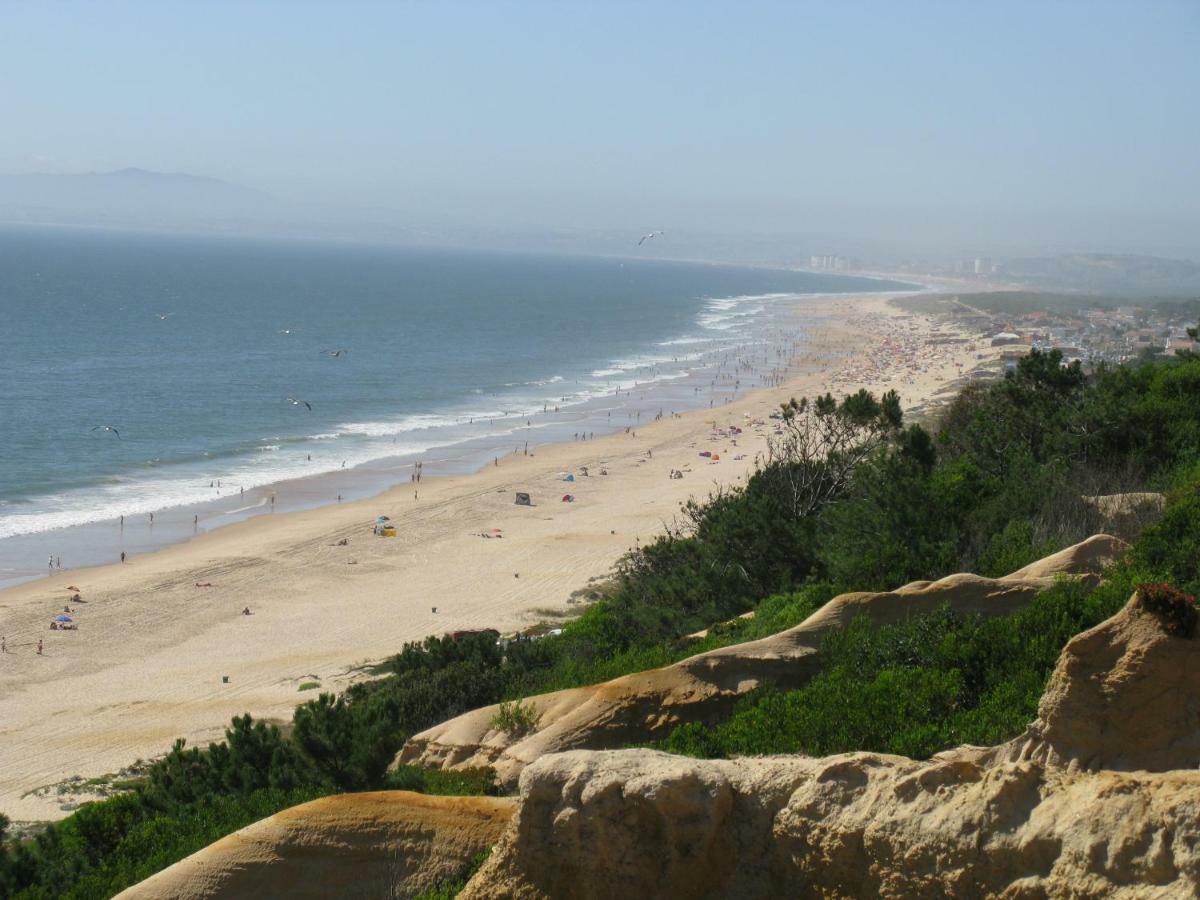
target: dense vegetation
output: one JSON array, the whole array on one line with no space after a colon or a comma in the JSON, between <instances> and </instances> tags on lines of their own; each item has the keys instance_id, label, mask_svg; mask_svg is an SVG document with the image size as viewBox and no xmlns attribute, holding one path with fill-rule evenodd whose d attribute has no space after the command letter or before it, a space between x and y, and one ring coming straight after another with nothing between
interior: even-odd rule
<instances>
[{"instance_id":1,"label":"dense vegetation","mask_svg":"<svg viewBox=\"0 0 1200 900\"><path fill-rule=\"evenodd\" d=\"M1122 607L1137 586L1146 608L1158 615L1167 633L1189 636L1196 630L1195 598L1200 591L1200 479L1175 492L1162 520L1142 533L1128 559L1108 570L1106 582L1093 591L1074 581L1061 581L1015 615L995 619L958 615L947 608L897 624L873 629L864 617L823 640L824 668L801 689L781 693L768 687L742 699L729 719L714 727L691 724L676 729L661 746L665 750L703 757L800 752L818 756L861 749L922 758L961 744L993 745L1015 735L1035 716L1040 696L1064 644L1074 635L1106 619Z\"/></svg>"},{"instance_id":2,"label":"dense vegetation","mask_svg":"<svg viewBox=\"0 0 1200 900\"><path fill-rule=\"evenodd\" d=\"M490 635L430 639L404 647L377 680L356 685L340 696L324 694L298 708L289 730L237 717L221 742L203 749L176 744L132 793L85 807L31 841L11 842L0 856L0 894L30 897L102 897L110 894L252 820L319 794L389 787L483 793L494 789L484 772L454 777L387 767L408 735L473 708L658 666L704 649L769 634L801 621L841 588L883 588L966 569L1001 575L1095 530L1098 516L1082 495L1174 487L1179 492L1162 522L1139 540L1132 567L1178 586L1195 585L1198 547L1195 487L1200 468L1200 358L1188 355L1165 363L1102 371L1090 377L1053 354L1034 353L1001 383L966 390L947 411L936 432L902 422L895 395L795 402L784 408L770 458L744 487L689 505L677 529L623 559L603 597L557 636L499 646ZM982 622L943 615L875 632L857 626L829 640L829 671L800 692L757 694L711 736L687 730L671 740L680 751L709 753L879 748L921 755L962 740L997 741L1024 726L1058 650L1069 636L1110 611L1130 582L1116 578L1106 594L1063 585L1008 622ZM754 608L758 615L713 629L700 643L682 636ZM837 708L841 724L811 712Z\"/></svg>"}]
</instances>

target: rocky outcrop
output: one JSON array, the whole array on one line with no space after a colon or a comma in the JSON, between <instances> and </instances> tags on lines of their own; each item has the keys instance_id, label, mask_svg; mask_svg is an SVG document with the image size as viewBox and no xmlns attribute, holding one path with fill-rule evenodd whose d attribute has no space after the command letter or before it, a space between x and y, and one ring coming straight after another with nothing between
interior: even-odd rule
<instances>
[{"instance_id":1,"label":"rocky outcrop","mask_svg":"<svg viewBox=\"0 0 1200 900\"><path fill-rule=\"evenodd\" d=\"M401 790L332 796L293 807L231 834L118 895L123 900L194 900L205 898L279 897L298 898L368 898L413 896L462 871L476 855L492 847L516 808L512 798L426 796Z\"/></svg>"},{"instance_id":2,"label":"rocky outcrop","mask_svg":"<svg viewBox=\"0 0 1200 900\"><path fill-rule=\"evenodd\" d=\"M917 581L887 593L859 592L839 595L798 626L770 637L697 655L670 666L622 677L601 684L529 698L538 720L530 732L516 737L492 727L499 707L487 707L464 714L414 736L397 756L397 762L449 768L493 766L501 782L512 787L524 767L547 754L577 749L607 749L657 739L684 722L716 722L725 716L739 697L768 680L784 688L799 686L818 670L821 639L831 629L842 627L861 614L880 626L949 605L957 611L1002 616L1020 608L1061 574L1096 580L1100 571L1125 549L1123 541L1107 535L1098 535L997 580L961 573L932 582Z\"/></svg>"},{"instance_id":3,"label":"rocky outcrop","mask_svg":"<svg viewBox=\"0 0 1200 900\"><path fill-rule=\"evenodd\" d=\"M1039 714L1022 741L1010 743L996 751L1001 759L1033 760L1055 766L1095 770L1164 772L1200 768L1200 644L1194 639L1169 638L1161 616L1146 610L1138 597L1122 613L1071 640L1064 649L1040 705Z\"/></svg>"},{"instance_id":4,"label":"rocky outcrop","mask_svg":"<svg viewBox=\"0 0 1200 900\"><path fill-rule=\"evenodd\" d=\"M855 753L819 759L792 756L703 762L644 750L561 753L538 759L520 777L521 808L492 855L460 897L495 898L739 897L1032 898L1059 897L1176 898L1200 894L1200 703L1200 639L1174 636L1134 598L1121 613L1068 643L1041 704L1037 721L1020 738L993 749L963 747L923 762L879 754Z\"/></svg>"}]
</instances>

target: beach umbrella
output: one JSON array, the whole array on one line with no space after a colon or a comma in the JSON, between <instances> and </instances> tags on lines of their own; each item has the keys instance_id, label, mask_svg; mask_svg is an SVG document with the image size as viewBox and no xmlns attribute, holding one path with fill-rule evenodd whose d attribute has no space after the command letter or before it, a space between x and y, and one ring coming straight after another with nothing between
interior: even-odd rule
<instances>
[{"instance_id":1,"label":"beach umbrella","mask_svg":"<svg viewBox=\"0 0 1200 900\"><path fill-rule=\"evenodd\" d=\"M385 515L381 515L377 517L376 522L379 523L390 521L390 517Z\"/></svg>"},{"instance_id":2,"label":"beach umbrella","mask_svg":"<svg viewBox=\"0 0 1200 900\"><path fill-rule=\"evenodd\" d=\"M71 617L65 614L60 614L55 617L55 621L60 622L68 623L73 621Z\"/></svg>"}]
</instances>

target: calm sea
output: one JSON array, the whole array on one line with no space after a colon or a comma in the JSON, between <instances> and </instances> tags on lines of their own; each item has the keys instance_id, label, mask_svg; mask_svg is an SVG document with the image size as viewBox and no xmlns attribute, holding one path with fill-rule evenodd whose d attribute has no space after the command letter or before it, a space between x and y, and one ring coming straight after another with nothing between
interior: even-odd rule
<instances>
[{"instance_id":1,"label":"calm sea","mask_svg":"<svg viewBox=\"0 0 1200 900\"><path fill-rule=\"evenodd\" d=\"M801 293L901 289L905 285L793 272L650 261L418 250L282 241L153 236L61 230L0 229L0 540L204 502L281 481L453 445L550 410L588 403L627 386L670 382L746 339L779 297Z\"/></svg>"}]
</instances>

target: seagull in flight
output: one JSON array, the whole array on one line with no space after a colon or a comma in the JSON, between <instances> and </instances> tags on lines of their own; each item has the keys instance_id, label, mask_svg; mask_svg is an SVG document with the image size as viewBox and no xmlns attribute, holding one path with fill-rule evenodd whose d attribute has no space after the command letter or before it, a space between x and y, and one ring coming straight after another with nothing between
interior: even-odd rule
<instances>
[{"instance_id":1,"label":"seagull in flight","mask_svg":"<svg viewBox=\"0 0 1200 900\"><path fill-rule=\"evenodd\" d=\"M335 358L339 358L348 353L348 349L342 348L327 350L320 351L325 355Z\"/></svg>"},{"instance_id":2,"label":"seagull in flight","mask_svg":"<svg viewBox=\"0 0 1200 900\"><path fill-rule=\"evenodd\" d=\"M646 241L651 239L656 236L663 235L664 231L659 230L643 235L638 242L637 246L642 246Z\"/></svg>"},{"instance_id":3,"label":"seagull in flight","mask_svg":"<svg viewBox=\"0 0 1200 900\"><path fill-rule=\"evenodd\" d=\"M169 313L163 314L157 314L157 316L160 321L163 321L176 314L173 312Z\"/></svg>"},{"instance_id":4,"label":"seagull in flight","mask_svg":"<svg viewBox=\"0 0 1200 900\"><path fill-rule=\"evenodd\" d=\"M119 431L114 427L110 425L99 425L92 428L91 431L95 431L100 430L113 433L120 440Z\"/></svg>"},{"instance_id":5,"label":"seagull in flight","mask_svg":"<svg viewBox=\"0 0 1200 900\"><path fill-rule=\"evenodd\" d=\"M289 329L281 329L277 331L278 334L283 335L290 335L294 333L294 329L287 328Z\"/></svg>"},{"instance_id":6,"label":"seagull in flight","mask_svg":"<svg viewBox=\"0 0 1200 900\"><path fill-rule=\"evenodd\" d=\"M310 411L312 410L312 406L308 401L292 398L288 397L285 401L294 406L298 406L302 405Z\"/></svg>"}]
</instances>

